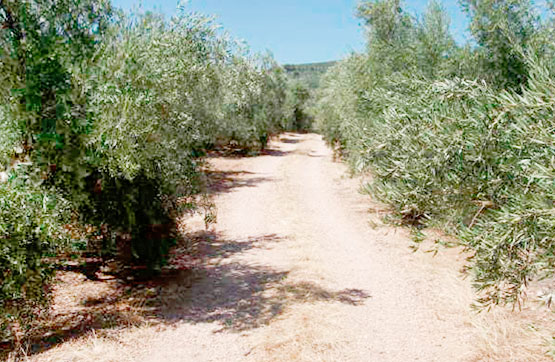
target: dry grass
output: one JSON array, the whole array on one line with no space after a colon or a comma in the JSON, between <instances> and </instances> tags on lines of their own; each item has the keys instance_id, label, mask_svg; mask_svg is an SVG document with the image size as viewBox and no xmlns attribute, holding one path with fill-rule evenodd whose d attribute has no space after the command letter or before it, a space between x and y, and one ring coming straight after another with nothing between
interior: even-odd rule
<instances>
[{"instance_id":1,"label":"dry grass","mask_svg":"<svg viewBox=\"0 0 555 362\"><path fill-rule=\"evenodd\" d=\"M552 359L541 351L549 350L548 340L552 338L546 329L549 321L541 318L543 314L550 318L553 327L553 316L548 316L540 311L532 311L514 312L503 307L497 307L488 312L476 315L472 319L473 326L476 331L478 346L480 353L478 360L483 361L548 361Z\"/></svg>"},{"instance_id":2,"label":"dry grass","mask_svg":"<svg viewBox=\"0 0 555 362\"><path fill-rule=\"evenodd\" d=\"M114 331L144 324L148 319L148 315L152 313L155 293L153 286L142 285L138 286L128 285L102 275L99 281L88 280L84 275L78 273L65 271L58 272L53 290L53 301L47 313L33 321L31 326L18 349L10 352L7 358L12 360L27 359L36 354L66 343L80 343L84 339L90 347L94 347L93 341L104 338L105 333L110 333Z\"/></svg>"},{"instance_id":3,"label":"dry grass","mask_svg":"<svg viewBox=\"0 0 555 362\"><path fill-rule=\"evenodd\" d=\"M540 282L531 286L528 292L529 297L521 307L508 305L504 306L495 306L488 310L476 309L472 307L477 297L474 290L468 286L470 278L463 273L466 258L471 255L464 252L461 247L439 248L435 240L456 241L437 230L426 230L427 238L418 246L417 252L423 264L428 264L429 268L435 272L442 275L442 284L446 289L446 293L451 301L454 310L467 310L466 320L472 327L472 338L478 351L469 359L473 361L531 361L553 361L549 354L554 352L552 341L555 336L555 316L554 311L541 302L536 296L541 288ZM455 267L462 271L458 275L451 273Z\"/></svg>"},{"instance_id":4,"label":"dry grass","mask_svg":"<svg viewBox=\"0 0 555 362\"><path fill-rule=\"evenodd\" d=\"M63 348L64 352L60 354L54 349L45 355L43 355L37 360L48 362L55 362L62 361L66 362L81 361L114 362L123 362L135 360L129 352L133 350L124 344L116 338L112 338L105 336L100 336L94 331L92 331L80 339L67 342Z\"/></svg>"},{"instance_id":5,"label":"dry grass","mask_svg":"<svg viewBox=\"0 0 555 362\"><path fill-rule=\"evenodd\" d=\"M324 309L328 316L333 315L334 306L322 306L322 304L310 304L295 308L295 310L289 312L275 322L272 328L265 331L255 340L255 345L249 355L255 361L336 361L346 357L344 352L349 343L339 324L333 324L334 318L322 318L322 310Z\"/></svg>"}]
</instances>

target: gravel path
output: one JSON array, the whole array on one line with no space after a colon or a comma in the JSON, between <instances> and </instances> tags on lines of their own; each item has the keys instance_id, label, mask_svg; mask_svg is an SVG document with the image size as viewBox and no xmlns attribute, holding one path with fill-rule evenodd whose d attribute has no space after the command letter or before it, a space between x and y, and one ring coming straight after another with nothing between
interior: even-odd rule
<instances>
[{"instance_id":1,"label":"gravel path","mask_svg":"<svg viewBox=\"0 0 555 362\"><path fill-rule=\"evenodd\" d=\"M186 343L158 352L152 360L177 360L181 359L222 361L259 360L450 361L471 359L473 348L470 342L469 324L466 320L468 304L453 301L453 289L468 287L456 279L457 269L451 264L446 267L427 265L407 248L410 244L406 231L383 226L372 228L368 212L369 198L358 193L360 180L347 178L344 165L332 161L332 154L318 135L286 134L272 144L268 155L250 158L219 158L211 160L216 175L221 175L216 200L218 216L216 245L223 249L204 279L193 284L190 297L194 304L184 308L186 316L177 312L176 316L182 320L203 319L201 325L182 324L171 338L188 335ZM194 348L197 342L206 347L200 350Z\"/></svg>"},{"instance_id":2,"label":"gravel path","mask_svg":"<svg viewBox=\"0 0 555 362\"><path fill-rule=\"evenodd\" d=\"M517 327L513 336L505 316L480 319L468 308L474 297L467 280L462 280L459 273L464 257L456 250L443 250L435 257L430 253L412 252L410 237L406 229L385 225L380 222L380 206L358 192L362 179L348 177L346 166L333 160L331 152L319 135L287 133L272 141L265 155L254 157L215 157L210 159L213 197L217 210L217 222L210 232L203 231L203 222L188 221L187 230L198 228L206 259L195 271L178 278L163 290L162 298L166 306L155 323L117 330L113 337L97 337L93 334L34 357L38 360L155 361L428 361L543 360L542 354L514 355L513 351L524 351L529 344ZM491 320L500 325L490 328Z\"/></svg>"}]
</instances>

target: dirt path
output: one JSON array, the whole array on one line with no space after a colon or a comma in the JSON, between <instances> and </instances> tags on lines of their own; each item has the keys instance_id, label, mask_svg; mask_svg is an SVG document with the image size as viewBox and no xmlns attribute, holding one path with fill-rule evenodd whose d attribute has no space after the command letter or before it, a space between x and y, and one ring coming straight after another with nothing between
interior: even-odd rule
<instances>
[{"instance_id":1,"label":"dirt path","mask_svg":"<svg viewBox=\"0 0 555 362\"><path fill-rule=\"evenodd\" d=\"M165 304L164 323L128 329L115 338L89 339L84 346L62 347L53 356L66 356L68 360L92 359L101 360L174 361L427 361L518 360L517 356L507 356L505 352L488 349L481 341L500 336L477 335L490 329L477 329L476 318L469 308L473 296L467 281L461 280L458 271L462 257L454 251L445 251L435 258L428 253L411 253L407 230L381 225L375 212L369 213L369 208L380 208L358 192L360 179L346 177L346 166L332 161L331 152L318 135L283 134L280 141L274 141L267 156L211 159L218 218L214 231L206 236L212 240L205 266L190 276L185 276L164 292Z\"/></svg>"},{"instance_id":2,"label":"dirt path","mask_svg":"<svg viewBox=\"0 0 555 362\"><path fill-rule=\"evenodd\" d=\"M346 168L331 161L331 153L318 135L282 135L282 142L273 144L274 151L267 156L252 158L211 160L214 168L228 177L223 180L225 192L216 197L218 212L217 233L228 255L214 260L216 264L206 279L193 285L191 295L200 316L208 317L207 323L196 326L198 341L206 346L203 350L191 351L195 344L190 340L182 346L157 352L154 360L178 359L188 354L195 360L315 360L449 361L466 359L473 351L465 322L441 289L442 281L415 265L404 233L386 228L372 229L368 223L368 199L357 192L358 185L344 177ZM403 252L395 252L392 243L404 243Z\"/></svg>"}]
</instances>

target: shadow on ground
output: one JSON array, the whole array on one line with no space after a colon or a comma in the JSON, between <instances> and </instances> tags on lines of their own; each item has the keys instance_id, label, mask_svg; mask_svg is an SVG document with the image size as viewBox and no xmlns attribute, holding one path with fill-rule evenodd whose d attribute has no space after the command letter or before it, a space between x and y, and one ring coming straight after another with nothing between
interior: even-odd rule
<instances>
[{"instance_id":1,"label":"shadow on ground","mask_svg":"<svg viewBox=\"0 0 555 362\"><path fill-rule=\"evenodd\" d=\"M75 303L66 306L58 305L57 311L37 323L25 339L21 347L28 356L45 351L55 346L93 331L99 335L104 331L149 323L162 324L187 323L217 323L219 331L239 332L266 325L292 306L301 303L342 303L355 306L363 304L370 296L367 292L357 289L329 290L311 282L289 282L287 270L276 270L267 266L245 264L230 260L233 255L244 253L256 248L268 248L284 239L276 234L255 236L242 240L225 240L212 233L205 232L194 235L196 255L193 262L186 268L178 269L166 268L161 275L151 280L131 283L110 279L88 280L78 273L64 271L59 279L64 295L75 297Z\"/></svg>"},{"instance_id":2,"label":"shadow on ground","mask_svg":"<svg viewBox=\"0 0 555 362\"><path fill-rule=\"evenodd\" d=\"M255 151L246 149L236 148L231 148L227 147L214 150L209 152L206 158L218 158L220 157L225 158L229 158L233 159L238 158L268 156L279 157L288 155L290 152L281 150L274 148L266 148L262 150Z\"/></svg>"},{"instance_id":3,"label":"shadow on ground","mask_svg":"<svg viewBox=\"0 0 555 362\"><path fill-rule=\"evenodd\" d=\"M354 306L362 304L369 296L366 292L356 289L346 289L338 291L328 290L310 282L293 283L287 280L289 271L276 269L261 265L250 265L227 260L231 255L245 252L249 249L271 247L271 243L279 243L283 238L272 234L237 241L216 239L204 252L210 258L203 266L180 279L170 282L161 290L160 297L161 304L160 316L166 320L176 322L183 321L195 323L217 322L222 330L242 331L266 325L292 305L300 303L333 302L349 304Z\"/></svg>"},{"instance_id":4,"label":"shadow on ground","mask_svg":"<svg viewBox=\"0 0 555 362\"><path fill-rule=\"evenodd\" d=\"M268 177L260 177L255 175L257 174L247 171L218 171L208 170L204 172L208 179L208 191L213 194L220 193L229 192L236 188L249 187L254 187L263 182L269 182L274 180Z\"/></svg>"},{"instance_id":5,"label":"shadow on ground","mask_svg":"<svg viewBox=\"0 0 555 362\"><path fill-rule=\"evenodd\" d=\"M280 142L292 144L296 144L300 142L300 139L295 138L281 137L280 140Z\"/></svg>"}]
</instances>

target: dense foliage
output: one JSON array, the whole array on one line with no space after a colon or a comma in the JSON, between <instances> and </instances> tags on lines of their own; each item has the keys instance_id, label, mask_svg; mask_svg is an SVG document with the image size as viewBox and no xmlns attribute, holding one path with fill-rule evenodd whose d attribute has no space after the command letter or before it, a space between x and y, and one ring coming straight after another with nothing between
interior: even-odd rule
<instances>
[{"instance_id":1,"label":"dense foliage","mask_svg":"<svg viewBox=\"0 0 555 362\"><path fill-rule=\"evenodd\" d=\"M79 247L96 256L117 257L125 266L140 265L152 271L160 268L174 239L172 232L173 217L180 207L195 207L190 201L184 204L178 200L198 192L201 157L211 147L228 143L247 148L263 148L272 132L278 131L289 117L286 113L287 84L283 70L269 57L254 56L238 46L208 18L181 10L177 16L168 21L159 15L150 13L129 15L113 9L107 0L0 0L0 247L0 314L9 306L43 299L52 268L47 258L70 248ZM1 318L1 328L6 329L6 318Z\"/></svg>"},{"instance_id":2,"label":"dense foliage","mask_svg":"<svg viewBox=\"0 0 555 362\"><path fill-rule=\"evenodd\" d=\"M313 104L314 92L307 84L299 80L291 80L288 86L288 90L286 100L287 113L289 116L285 125L285 129L300 131L307 131L312 128L313 118L310 109Z\"/></svg>"},{"instance_id":3,"label":"dense foliage","mask_svg":"<svg viewBox=\"0 0 555 362\"><path fill-rule=\"evenodd\" d=\"M476 40L476 45L457 46L449 34L449 19L439 3L432 1L422 19L416 19L404 11L401 0L378 0L360 2L358 13L368 27L368 53L352 55L331 69L324 78L316 109L318 126L329 142L338 145L355 170L371 169L376 179L367 188L381 199L391 204L404 221L416 226L439 225L459 236L464 245L474 251L471 268L483 305L517 300L530 280L551 276L555 270L555 118L555 60L552 17L536 15L531 2L524 0L484 1L461 1L472 18L471 28Z\"/></svg>"}]
</instances>

